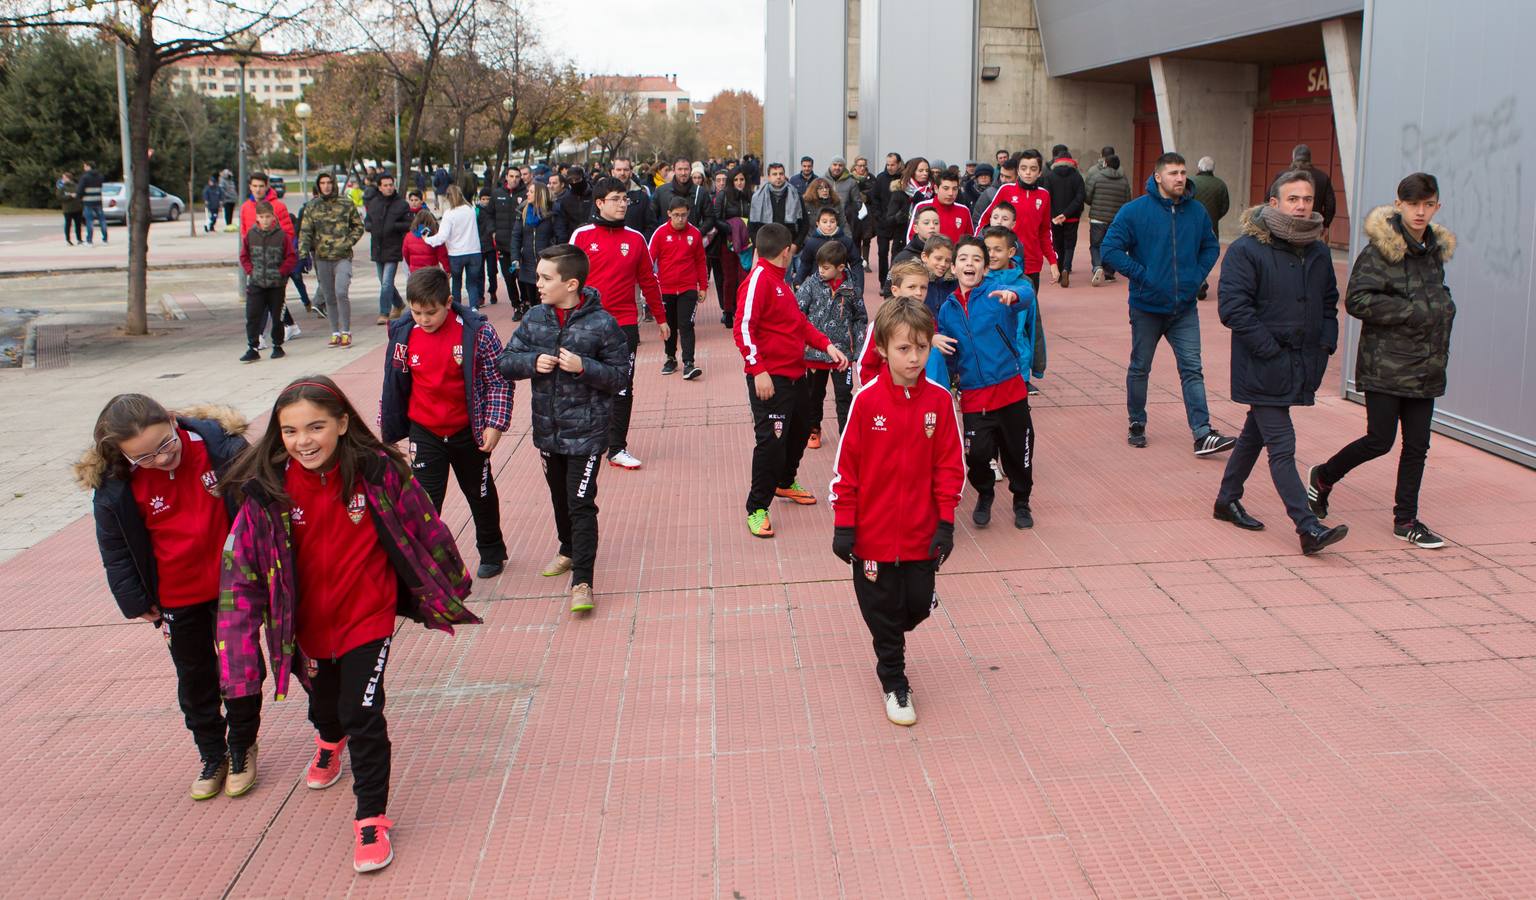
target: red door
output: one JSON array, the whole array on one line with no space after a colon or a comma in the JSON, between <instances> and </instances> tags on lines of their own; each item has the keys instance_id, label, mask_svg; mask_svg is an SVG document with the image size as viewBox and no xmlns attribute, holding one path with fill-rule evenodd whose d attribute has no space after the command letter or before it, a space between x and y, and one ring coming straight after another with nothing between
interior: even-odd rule
<instances>
[{"instance_id":1,"label":"red door","mask_svg":"<svg viewBox=\"0 0 1536 900\"><path fill-rule=\"evenodd\" d=\"M1126 174L1132 179L1131 189L1133 197L1139 196L1145 192L1145 182L1152 176L1156 160L1163 152L1161 137L1158 121L1155 115L1151 117L1137 117L1134 121L1134 171Z\"/></svg>"},{"instance_id":2,"label":"red door","mask_svg":"<svg viewBox=\"0 0 1536 900\"><path fill-rule=\"evenodd\" d=\"M1272 179L1290 165L1292 151L1297 144L1306 143L1312 149L1314 166L1329 175L1336 195L1337 211L1327 236L1330 245L1342 248L1348 247L1350 217L1335 134L1331 103L1319 103L1297 106L1262 108L1255 111L1249 204L1265 202Z\"/></svg>"}]
</instances>

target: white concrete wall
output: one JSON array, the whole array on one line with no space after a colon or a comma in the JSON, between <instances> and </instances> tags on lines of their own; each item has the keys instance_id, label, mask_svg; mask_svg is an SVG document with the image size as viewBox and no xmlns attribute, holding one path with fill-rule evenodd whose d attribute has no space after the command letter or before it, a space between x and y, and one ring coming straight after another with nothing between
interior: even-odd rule
<instances>
[{"instance_id":1,"label":"white concrete wall","mask_svg":"<svg viewBox=\"0 0 1536 900\"><path fill-rule=\"evenodd\" d=\"M955 163L971 158L975 134L974 105L976 78L975 46L978 8L975 0L862 0L860 27L859 153L869 158L875 170L886 152L897 151L905 156L922 155Z\"/></svg>"},{"instance_id":2,"label":"white concrete wall","mask_svg":"<svg viewBox=\"0 0 1536 900\"><path fill-rule=\"evenodd\" d=\"M793 67L792 131L788 155L780 159L791 172L797 171L799 157L808 155L814 158L817 172L824 171L829 160L846 153L846 83L847 73L846 0L790 0L794 32Z\"/></svg>"},{"instance_id":3,"label":"white concrete wall","mask_svg":"<svg viewBox=\"0 0 1536 900\"><path fill-rule=\"evenodd\" d=\"M765 0L766 23L765 27L764 140L764 161L784 161L792 151L793 122L792 113L794 85L794 63L792 21L793 0Z\"/></svg>"},{"instance_id":4,"label":"white concrete wall","mask_svg":"<svg viewBox=\"0 0 1536 900\"><path fill-rule=\"evenodd\" d=\"M1217 173L1227 182L1235 213L1243 208L1252 161L1253 113L1258 97L1258 71L1255 65L1214 62L1161 57L1153 59L1152 69L1164 146L1185 156L1191 175L1200 156L1212 156ZM1229 213L1220 226L1223 238L1234 238L1240 231L1239 217Z\"/></svg>"}]
</instances>

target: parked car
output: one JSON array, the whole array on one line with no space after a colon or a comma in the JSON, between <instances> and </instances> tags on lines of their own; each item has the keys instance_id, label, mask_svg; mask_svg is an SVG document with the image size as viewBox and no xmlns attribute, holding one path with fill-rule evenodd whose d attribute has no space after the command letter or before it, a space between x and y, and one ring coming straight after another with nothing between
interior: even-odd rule
<instances>
[{"instance_id":1,"label":"parked car","mask_svg":"<svg viewBox=\"0 0 1536 900\"><path fill-rule=\"evenodd\" d=\"M284 197L286 193L286 188L285 179L282 175L269 174L269 186L276 196L280 199Z\"/></svg>"},{"instance_id":2,"label":"parked car","mask_svg":"<svg viewBox=\"0 0 1536 900\"><path fill-rule=\"evenodd\" d=\"M185 208L185 200L152 185L149 188L150 198L151 220L162 219L169 221L177 220ZM104 217L109 224L126 224L128 199L123 194L123 184L119 182L106 182L102 187Z\"/></svg>"}]
</instances>

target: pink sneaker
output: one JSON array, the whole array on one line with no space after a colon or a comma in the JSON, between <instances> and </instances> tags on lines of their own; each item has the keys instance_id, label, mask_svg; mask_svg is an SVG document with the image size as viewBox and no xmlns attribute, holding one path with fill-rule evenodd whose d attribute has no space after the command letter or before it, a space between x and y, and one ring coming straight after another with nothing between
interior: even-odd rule
<instances>
[{"instance_id":1,"label":"pink sneaker","mask_svg":"<svg viewBox=\"0 0 1536 900\"><path fill-rule=\"evenodd\" d=\"M339 741L333 744L320 739L317 734L315 739L317 746L316 754L309 767L306 776L306 787L317 790L327 788L339 780L341 772L341 753L345 746L347 740L345 736Z\"/></svg>"},{"instance_id":2,"label":"pink sneaker","mask_svg":"<svg viewBox=\"0 0 1536 900\"><path fill-rule=\"evenodd\" d=\"M394 823L384 815L354 821L354 828L356 839L354 854L354 870L359 873L378 870L387 866L393 861L393 851L388 832Z\"/></svg>"}]
</instances>

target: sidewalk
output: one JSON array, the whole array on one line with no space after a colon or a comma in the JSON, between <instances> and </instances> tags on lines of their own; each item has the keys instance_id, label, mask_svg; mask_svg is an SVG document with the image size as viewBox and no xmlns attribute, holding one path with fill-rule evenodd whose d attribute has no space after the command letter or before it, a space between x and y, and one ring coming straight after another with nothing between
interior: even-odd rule
<instances>
[{"instance_id":1,"label":"sidewalk","mask_svg":"<svg viewBox=\"0 0 1536 900\"><path fill-rule=\"evenodd\" d=\"M884 721L868 640L843 566L830 554L830 509L777 506L774 541L753 540L743 526L750 432L739 358L712 302L699 312L701 382L661 377L657 331L643 325L632 447L646 468L599 474L603 537L595 615L573 620L558 585L535 574L554 548L551 517L520 386L512 428L495 457L511 560L502 578L478 585L471 604L487 621L451 637L402 625L388 677L397 861L377 876L351 874L350 778L322 793L299 785L313 745L301 693L264 710L260 784L248 798L194 804L185 797L194 764L161 638L120 619L104 586L88 519L78 519L0 566L12 613L0 635L0 753L15 789L0 799L0 883L19 896L314 897L1476 897L1536 895L1536 475L1528 470L1437 435L1424 484L1424 517L1453 543L1441 552L1412 552L1390 535L1391 459L1362 467L1334 492L1334 518L1353 528L1336 552L1303 559L1262 466L1244 503L1270 530L1246 534L1209 518L1223 460L1192 457L1171 352L1160 352L1152 375L1150 448L1130 450L1124 438L1125 289L1089 287L1083 266L1072 290L1045 289L1052 367L1033 403L1038 436L1034 531L969 527L969 489L934 617L913 634L908 657L921 722L902 730ZM150 386L171 401L227 398L248 411L269 403L278 381L336 356L307 348L284 368L265 362L194 384L155 376L182 369L183 356L160 353L89 381L50 380L47 399L76 415L117 390ZM1364 430L1363 408L1338 399L1336 368L1317 408L1297 411L1300 462L1312 464ZM1243 409L1227 401L1229 336L1203 304L1206 382L1218 428L1235 434ZM79 443L80 430L10 399L10 421L37 425L2 454ZM336 375L364 411L374 409L382 353L374 336ZM835 448L808 452L800 480L824 496ZM466 507L453 490L445 515L468 546ZM191 359L205 330L221 327L218 317L179 338ZM503 336L512 330L504 304L488 310Z\"/></svg>"},{"instance_id":2,"label":"sidewalk","mask_svg":"<svg viewBox=\"0 0 1536 900\"><path fill-rule=\"evenodd\" d=\"M65 243L59 234L50 229L46 234L19 240L6 241L0 254L0 278L61 272L107 271L126 270L128 266L128 230L120 225L108 228L108 243L102 244L98 231L94 245L74 246ZM173 222L153 222L150 227L149 265L151 269L181 268L216 265L236 266L239 248L238 235L222 232L222 218L219 231L208 233L202 232L202 216L198 218L196 236L189 234L185 213L181 220Z\"/></svg>"}]
</instances>

